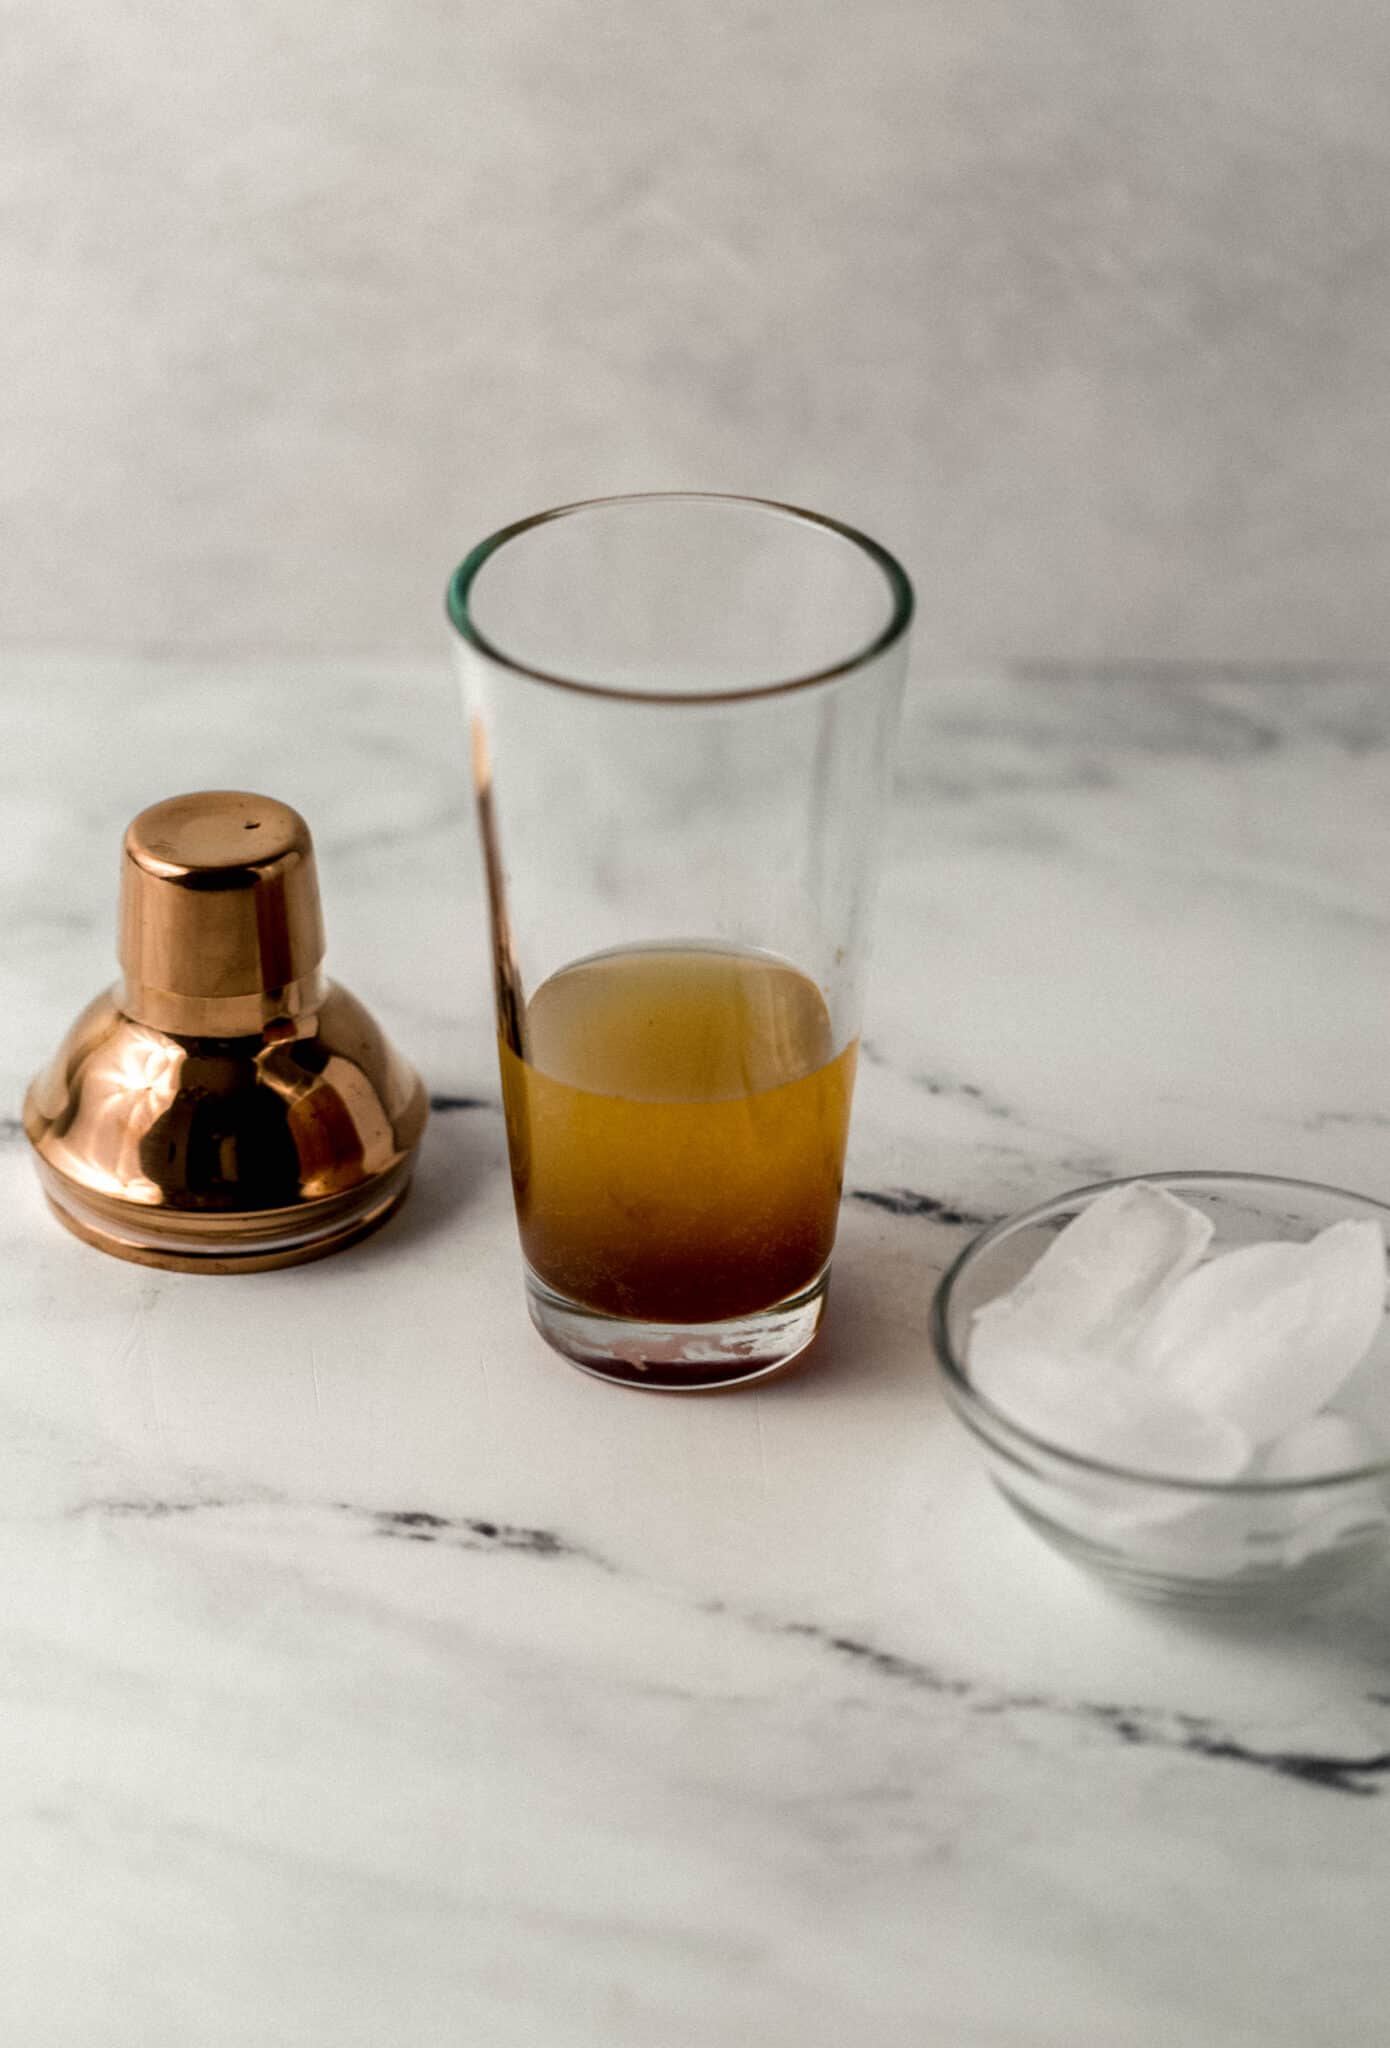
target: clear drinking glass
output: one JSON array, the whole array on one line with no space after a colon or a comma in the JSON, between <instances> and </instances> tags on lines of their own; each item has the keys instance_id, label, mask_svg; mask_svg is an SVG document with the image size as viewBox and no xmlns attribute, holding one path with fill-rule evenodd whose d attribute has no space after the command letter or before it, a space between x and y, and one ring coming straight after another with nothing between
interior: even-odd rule
<instances>
[{"instance_id":1,"label":"clear drinking glass","mask_svg":"<svg viewBox=\"0 0 1390 2048\"><path fill-rule=\"evenodd\" d=\"M836 521L770 502L706 494L654 494L569 505L510 526L476 546L453 577L448 596L467 708L491 921L503 1096L530 1315L555 1349L599 1377L649 1388L694 1391L758 1379L779 1370L812 1340L822 1313L840 1194L877 867L913 600L907 576L885 549Z\"/></svg>"}]
</instances>

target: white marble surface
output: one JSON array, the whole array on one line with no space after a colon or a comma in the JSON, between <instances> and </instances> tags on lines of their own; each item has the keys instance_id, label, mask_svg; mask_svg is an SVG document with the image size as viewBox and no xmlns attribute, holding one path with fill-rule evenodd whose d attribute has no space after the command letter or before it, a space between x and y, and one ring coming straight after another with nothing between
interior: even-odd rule
<instances>
[{"instance_id":1,"label":"white marble surface","mask_svg":"<svg viewBox=\"0 0 1390 2048\"><path fill-rule=\"evenodd\" d=\"M683 1404L603 1388L553 1359L524 1321L492 1064L478 883L452 690L444 669L117 666L9 659L0 671L0 1111L0 1874L0 2035L31 2048L364 2048L485 2042L489 2048L842 2048L1380 2044L1390 1987L1382 1914L1390 1864L1390 1582L1279 1625L1186 1621L1121 1605L1039 1547L988 1490L932 1379L923 1324L934 1278L972 1220L1108 1171L1223 1164L1321 1176L1390 1196L1384 1045L1390 981L1390 683L1382 676L1042 672L941 683L911 701L829 1330L806 1374L760 1394ZM118 834L137 807L176 788L246 781L302 805L319 842L334 971L379 1007L440 1098L412 1200L374 1241L304 1271L215 1282L102 1259L50 1224L14 1121L23 1083L82 998L109 976Z\"/></svg>"}]
</instances>

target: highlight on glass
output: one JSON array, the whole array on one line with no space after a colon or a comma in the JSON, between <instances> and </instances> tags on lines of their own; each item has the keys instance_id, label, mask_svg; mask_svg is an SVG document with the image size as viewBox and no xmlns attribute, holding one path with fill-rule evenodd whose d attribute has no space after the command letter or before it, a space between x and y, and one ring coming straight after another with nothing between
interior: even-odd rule
<instances>
[{"instance_id":1,"label":"highlight on glass","mask_svg":"<svg viewBox=\"0 0 1390 2048\"><path fill-rule=\"evenodd\" d=\"M452 577L448 601L469 726L490 921L503 1098L529 1313L553 1348L599 1377L654 1389L696 1391L761 1379L782 1369L812 1341L822 1316L839 1204L878 865L913 600L907 576L884 548L839 522L770 501L685 492L595 500L536 515L483 540Z\"/></svg>"}]
</instances>

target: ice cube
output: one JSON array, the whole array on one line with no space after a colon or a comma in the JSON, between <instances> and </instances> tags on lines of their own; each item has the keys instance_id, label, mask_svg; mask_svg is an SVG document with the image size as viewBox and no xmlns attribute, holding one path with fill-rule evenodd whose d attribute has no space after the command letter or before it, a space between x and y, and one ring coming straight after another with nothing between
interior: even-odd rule
<instances>
[{"instance_id":1,"label":"ice cube","mask_svg":"<svg viewBox=\"0 0 1390 2048\"><path fill-rule=\"evenodd\" d=\"M1385 1312L1386 1260L1381 1226L1373 1220L1349 1220L1331 1226L1309 1242L1253 1244L1222 1255L1182 1277L1156 1305L1136 1348L1135 1365L1177 1398L1233 1423L1259 1445L1270 1441L1320 1410L1334 1397L1376 1337Z\"/></svg>"},{"instance_id":2,"label":"ice cube","mask_svg":"<svg viewBox=\"0 0 1390 2048\"><path fill-rule=\"evenodd\" d=\"M1365 1422L1347 1414L1326 1410L1296 1424L1262 1448L1252 1464L1249 1478L1269 1481L1306 1480L1327 1477L1385 1460L1390 1448Z\"/></svg>"},{"instance_id":3,"label":"ice cube","mask_svg":"<svg viewBox=\"0 0 1390 2048\"><path fill-rule=\"evenodd\" d=\"M993 1346L978 1360L971 1345L972 1382L991 1404L1010 1421L1061 1450L1150 1476L1200 1481L1229 1479L1242 1469L1251 1454L1244 1432L1223 1417L1201 1411L1157 1382L1086 1356L1060 1356L1036 1349Z\"/></svg>"},{"instance_id":4,"label":"ice cube","mask_svg":"<svg viewBox=\"0 0 1390 2048\"><path fill-rule=\"evenodd\" d=\"M1156 1295L1195 1267L1212 1237L1212 1223L1196 1209L1153 1185L1137 1182L1113 1188L1090 1203L1060 1232L1016 1287L976 1312L970 1343L970 1361L976 1373L992 1357L1039 1351L1064 1359L1082 1352L1104 1354L1120 1341L1134 1318Z\"/></svg>"},{"instance_id":5,"label":"ice cube","mask_svg":"<svg viewBox=\"0 0 1390 2048\"><path fill-rule=\"evenodd\" d=\"M1318 1479L1330 1481L1359 1467L1377 1464L1387 1456L1387 1442L1361 1419L1339 1411L1325 1411L1294 1425L1257 1454L1248 1476L1255 1480L1308 1482L1300 1489L1251 1498L1250 1509L1261 1542L1266 1546L1277 1540L1282 1545L1283 1561L1290 1566L1355 1539L1375 1537L1387 1520L1384 1487L1377 1479L1318 1485Z\"/></svg>"},{"instance_id":6,"label":"ice cube","mask_svg":"<svg viewBox=\"0 0 1390 2048\"><path fill-rule=\"evenodd\" d=\"M1370 1347L1337 1396L1337 1406L1340 1411L1366 1423L1379 1439L1390 1444L1390 1317L1382 1323Z\"/></svg>"}]
</instances>

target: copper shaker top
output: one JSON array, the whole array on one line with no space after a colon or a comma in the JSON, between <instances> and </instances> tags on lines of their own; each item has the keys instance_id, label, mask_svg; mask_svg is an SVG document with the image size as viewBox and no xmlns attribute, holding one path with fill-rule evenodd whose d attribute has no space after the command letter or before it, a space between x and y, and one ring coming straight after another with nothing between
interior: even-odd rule
<instances>
[{"instance_id":1,"label":"copper shaker top","mask_svg":"<svg viewBox=\"0 0 1390 2048\"><path fill-rule=\"evenodd\" d=\"M124 1258L197 1272L244 1272L296 1263L345 1246L389 1216L404 1196L429 1108L422 1083L360 1001L321 971L326 944L309 827L291 806L259 794L224 790L176 796L145 809L126 829L121 866L120 983L88 1004L26 1094L25 1123L44 1191L59 1220L85 1240Z\"/></svg>"},{"instance_id":2,"label":"copper shaker top","mask_svg":"<svg viewBox=\"0 0 1390 2048\"><path fill-rule=\"evenodd\" d=\"M254 1031L274 1016L293 1017L314 1006L320 996L325 942L312 840L300 813L276 800L237 790L174 796L143 811L126 830L122 866L119 957L124 979L123 1007L129 1016L162 1030L222 1036Z\"/></svg>"}]
</instances>

